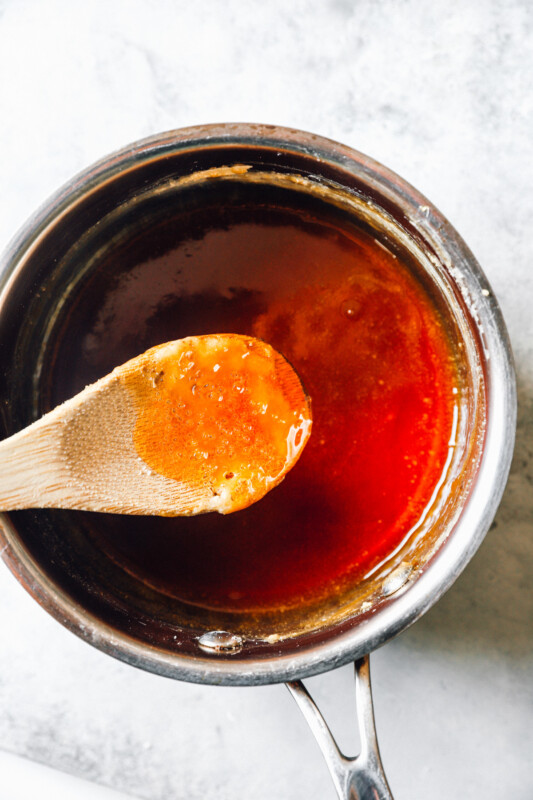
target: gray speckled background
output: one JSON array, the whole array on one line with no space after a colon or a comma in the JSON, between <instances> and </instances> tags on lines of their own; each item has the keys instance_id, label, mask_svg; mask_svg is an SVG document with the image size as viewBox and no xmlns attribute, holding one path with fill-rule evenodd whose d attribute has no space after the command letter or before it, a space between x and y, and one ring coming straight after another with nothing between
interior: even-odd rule
<instances>
[{"instance_id":1,"label":"gray speckled background","mask_svg":"<svg viewBox=\"0 0 533 800\"><path fill-rule=\"evenodd\" d=\"M444 599L417 624L372 657L376 710L383 759L396 800L500 799L527 800L533 796L533 256L533 6L528 0L396 1L204 0L197 2L154 0L0 0L0 248L37 205L75 172L129 141L161 130L210 121L263 121L303 128L340 140L382 161L420 189L451 219L479 259L502 305L514 347L519 383L519 429L511 477L498 516L478 555ZM95 651L49 619L2 566L0 576L0 747L150 800L333 799L335 795L315 742L285 688L223 689L182 684L136 671ZM353 729L349 668L309 681L342 743L350 747ZM0 799L12 797L5 780L0 782Z\"/></svg>"}]
</instances>

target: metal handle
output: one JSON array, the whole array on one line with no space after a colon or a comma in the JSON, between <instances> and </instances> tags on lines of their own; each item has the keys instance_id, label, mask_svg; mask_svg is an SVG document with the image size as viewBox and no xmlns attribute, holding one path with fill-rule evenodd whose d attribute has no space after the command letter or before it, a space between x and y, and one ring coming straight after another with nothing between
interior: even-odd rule
<instances>
[{"instance_id":1,"label":"metal handle","mask_svg":"<svg viewBox=\"0 0 533 800\"><path fill-rule=\"evenodd\" d=\"M375 726L371 688L369 659L368 655L355 662L355 675L358 724L361 742L361 753L355 757L347 757L340 750L324 718L302 682L297 680L286 684L301 710L313 733L321 749L332 777L338 796L342 800L393 800L384 772L380 757Z\"/></svg>"}]
</instances>

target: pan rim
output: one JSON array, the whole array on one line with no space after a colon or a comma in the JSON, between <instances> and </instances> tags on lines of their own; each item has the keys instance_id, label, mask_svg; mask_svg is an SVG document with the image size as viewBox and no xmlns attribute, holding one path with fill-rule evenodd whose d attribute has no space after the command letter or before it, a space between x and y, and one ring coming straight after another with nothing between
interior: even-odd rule
<instances>
[{"instance_id":1,"label":"pan rim","mask_svg":"<svg viewBox=\"0 0 533 800\"><path fill-rule=\"evenodd\" d=\"M501 311L481 267L453 227L428 200L396 174L361 153L314 134L273 126L230 123L199 126L170 131L138 141L96 163L67 183L39 209L10 244L0 265L0 313L18 269L23 268L23 259L35 247L46 228L65 214L73 202L147 159L163 158L176 148L224 146L241 143L275 149L282 146L331 163L375 182L383 193L399 204L410 223L433 241L460 273L466 291L475 299L477 324L483 333L485 383L487 395L487 432L476 482L449 537L431 559L417 579L356 626L299 652L239 661L230 655L197 655L193 658L179 653L166 653L139 643L102 622L57 589L18 540L10 519L4 517L0 524L1 553L9 568L35 599L61 623L94 646L130 664L163 675L193 682L233 685L253 685L299 679L337 667L376 649L409 626L436 602L458 577L479 547L491 523L504 490L512 458L516 421L516 388L511 349Z\"/></svg>"}]
</instances>

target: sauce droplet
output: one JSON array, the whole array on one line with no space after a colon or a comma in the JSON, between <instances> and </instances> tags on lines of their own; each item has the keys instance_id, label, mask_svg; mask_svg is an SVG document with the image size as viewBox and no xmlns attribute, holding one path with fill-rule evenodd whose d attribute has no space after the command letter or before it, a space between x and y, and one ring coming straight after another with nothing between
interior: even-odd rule
<instances>
[{"instance_id":1,"label":"sauce droplet","mask_svg":"<svg viewBox=\"0 0 533 800\"><path fill-rule=\"evenodd\" d=\"M356 319L360 315L361 309L361 304L357 300L352 298L344 301L341 306L341 310L344 316L350 319Z\"/></svg>"}]
</instances>

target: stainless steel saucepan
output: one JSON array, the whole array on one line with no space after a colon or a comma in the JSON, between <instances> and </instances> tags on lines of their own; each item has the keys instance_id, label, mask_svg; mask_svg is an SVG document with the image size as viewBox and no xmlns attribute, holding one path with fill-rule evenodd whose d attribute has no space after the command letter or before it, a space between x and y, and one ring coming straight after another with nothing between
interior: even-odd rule
<instances>
[{"instance_id":1,"label":"stainless steel saucepan","mask_svg":"<svg viewBox=\"0 0 533 800\"><path fill-rule=\"evenodd\" d=\"M396 175L369 158L342 145L307 133L265 125L226 124L202 126L170 132L136 143L98 163L63 187L27 224L5 253L0 272L1 434L7 436L36 419L54 400L54 361L61 343L76 333L72 310L82 293L86 306L96 301L115 243L135 245L139 227L164 216L166 209L201 203L206 186L221 198L250 190L289 196L293 204L330 206L355 220L411 264L432 293L461 354L458 369L462 387L455 442L451 443L449 468L434 511L429 516L422 536L409 536L381 566L337 606L333 599L318 611L296 609L261 623L261 630L239 626L231 615L200 616L191 606L172 601L119 567L98 545L98 520L82 512L24 511L2 515L0 537L4 561L33 597L65 626L96 647L135 666L175 679L221 685L254 685L286 681L320 743L341 798L391 798L380 760L373 721L368 654L412 624L449 588L478 548L495 514L509 471L515 432L515 383L510 348L499 307L485 276L461 238L431 203ZM300 680L354 661L362 751L355 760L341 754L319 712Z\"/></svg>"}]
</instances>

